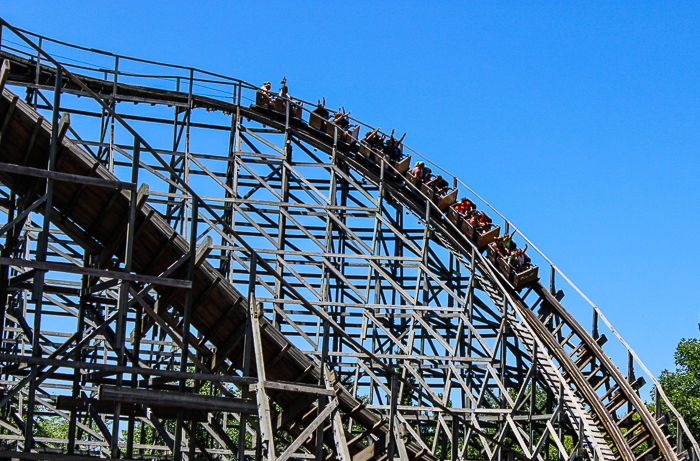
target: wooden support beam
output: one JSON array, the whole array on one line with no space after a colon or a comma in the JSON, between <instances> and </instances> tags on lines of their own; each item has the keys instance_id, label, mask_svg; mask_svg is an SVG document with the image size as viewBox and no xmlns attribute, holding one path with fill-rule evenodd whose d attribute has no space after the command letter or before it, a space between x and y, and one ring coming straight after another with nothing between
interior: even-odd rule
<instances>
[{"instance_id":1,"label":"wooden support beam","mask_svg":"<svg viewBox=\"0 0 700 461\"><path fill-rule=\"evenodd\" d=\"M139 282L157 285L188 289L191 288L191 282L184 280L157 277L116 271L104 270L78 266L73 264L54 262L43 262L14 258L0 257L0 265L27 267L48 271L53 271L109 278Z\"/></svg>"},{"instance_id":2,"label":"wooden support beam","mask_svg":"<svg viewBox=\"0 0 700 461\"><path fill-rule=\"evenodd\" d=\"M5 84L9 75L10 68L10 64L9 60L5 59L3 62L2 66L0 69L0 94L1 96Z\"/></svg>"},{"instance_id":3,"label":"wooden support beam","mask_svg":"<svg viewBox=\"0 0 700 461\"><path fill-rule=\"evenodd\" d=\"M229 398L207 395L158 390L154 391L143 389L100 385L98 393L98 400L104 400L142 404L148 406L169 406L201 410L209 412L221 411L225 412L253 414L257 413L257 405L251 400L235 398Z\"/></svg>"},{"instance_id":4,"label":"wooden support beam","mask_svg":"<svg viewBox=\"0 0 700 461\"><path fill-rule=\"evenodd\" d=\"M336 451L340 461L351 461L351 457L349 450L344 428L342 423L342 419L337 409L332 412L331 418L333 429ZM335 393L335 387L337 384L337 375L334 373L330 373L326 364L324 364L324 382L328 391Z\"/></svg>"},{"instance_id":5,"label":"wooden support beam","mask_svg":"<svg viewBox=\"0 0 700 461\"><path fill-rule=\"evenodd\" d=\"M68 411L76 410L77 411L87 411L88 407L87 403L93 407L97 413L104 414L113 414L115 401L108 401L93 399L87 399L87 402L82 399L77 397L65 396L60 395L56 397L56 407L61 410ZM121 414L125 416L146 416L140 405L135 405L127 403L123 403L121 409Z\"/></svg>"},{"instance_id":6,"label":"wooden support beam","mask_svg":"<svg viewBox=\"0 0 700 461\"><path fill-rule=\"evenodd\" d=\"M44 119L43 117L39 116L36 122L30 139L21 164L22 166L26 165L29 159L34 146L42 127Z\"/></svg>"},{"instance_id":7,"label":"wooden support beam","mask_svg":"<svg viewBox=\"0 0 700 461\"><path fill-rule=\"evenodd\" d=\"M304 430L292 443L278 459L277 461L286 461L293 456L295 452L302 444L306 442L319 426L324 423L329 416L338 406L338 399L334 398L324 410L315 418L313 422L306 426Z\"/></svg>"},{"instance_id":8,"label":"wooden support beam","mask_svg":"<svg viewBox=\"0 0 700 461\"><path fill-rule=\"evenodd\" d=\"M265 364L266 369L267 369L273 366L286 355L290 347L290 343L285 343L279 353Z\"/></svg>"},{"instance_id":9,"label":"wooden support beam","mask_svg":"<svg viewBox=\"0 0 700 461\"><path fill-rule=\"evenodd\" d=\"M354 457L353 455L352 461L368 461L372 459L377 458L386 451L386 442L385 438L380 438L369 445L364 449L358 453Z\"/></svg>"},{"instance_id":10,"label":"wooden support beam","mask_svg":"<svg viewBox=\"0 0 700 461\"><path fill-rule=\"evenodd\" d=\"M44 358L39 358L28 356L22 356L11 354L0 354L0 361L11 363L25 363L29 365L36 365L85 370L98 370L110 373L136 373L145 376L157 376L165 378L169 380L186 379L200 379L215 382L226 382L235 383L239 385L256 383L256 379L237 376L215 374L184 372L169 370L161 370L149 368L122 366L100 363L78 362L67 360Z\"/></svg>"},{"instance_id":11,"label":"wooden support beam","mask_svg":"<svg viewBox=\"0 0 700 461\"><path fill-rule=\"evenodd\" d=\"M250 306L250 311L252 327L253 345L255 359L258 378L258 383L256 397L259 411L258 412L261 442L265 458L269 461L275 461L276 457L273 428L272 430L270 403L265 388L265 365L263 352L262 335L260 324L260 319L263 315L263 304L256 304L254 295L252 295L252 302Z\"/></svg>"},{"instance_id":12,"label":"wooden support beam","mask_svg":"<svg viewBox=\"0 0 700 461\"><path fill-rule=\"evenodd\" d=\"M0 127L0 142L2 141L5 131L11 120L17 104L18 99L18 95L13 95L11 100L9 109L7 113L4 121L2 127Z\"/></svg>"},{"instance_id":13,"label":"wooden support beam","mask_svg":"<svg viewBox=\"0 0 700 461\"><path fill-rule=\"evenodd\" d=\"M218 330L224 322L240 305L244 298L241 296L235 300L232 304L217 320L210 328L203 333L203 337L207 338L211 338Z\"/></svg>"},{"instance_id":14,"label":"wooden support beam","mask_svg":"<svg viewBox=\"0 0 700 461\"><path fill-rule=\"evenodd\" d=\"M336 397L336 391L332 389L324 388L317 385L306 384L304 385L288 382L272 381L265 381L261 384L260 382L256 385L256 389L263 387L264 389L275 390L299 393L307 393L332 397Z\"/></svg>"},{"instance_id":15,"label":"wooden support beam","mask_svg":"<svg viewBox=\"0 0 700 461\"><path fill-rule=\"evenodd\" d=\"M285 427L290 421L295 420L298 415L316 400L316 396L312 394L305 394L296 399L293 403L281 412L277 414L273 422L274 424L274 430L277 431Z\"/></svg>"},{"instance_id":16,"label":"wooden support beam","mask_svg":"<svg viewBox=\"0 0 700 461\"><path fill-rule=\"evenodd\" d=\"M135 184L131 183L79 175L64 173L36 168L16 165L4 163L0 163L0 171L23 175L77 183L110 188L132 190L136 190Z\"/></svg>"},{"instance_id":17,"label":"wooden support beam","mask_svg":"<svg viewBox=\"0 0 700 461\"><path fill-rule=\"evenodd\" d=\"M64 112L59 121L59 124L57 137L57 141L56 145L61 146L63 140L70 125L70 116L68 112Z\"/></svg>"},{"instance_id":18,"label":"wooden support beam","mask_svg":"<svg viewBox=\"0 0 700 461\"><path fill-rule=\"evenodd\" d=\"M246 328L245 322L241 322L217 350L213 357L212 364L212 371L215 372L223 364L225 360L231 353L238 343L243 339ZM241 366L238 364L234 364L234 366Z\"/></svg>"},{"instance_id":19,"label":"wooden support beam","mask_svg":"<svg viewBox=\"0 0 700 461\"><path fill-rule=\"evenodd\" d=\"M113 230L111 235L97 259L95 265L101 268L114 253L115 249L126 233L128 221L128 214L124 214ZM139 188L137 194L136 209L140 210L149 195L149 189L147 184L143 183ZM106 215L107 209L103 210L98 219L95 220L91 226L91 234L95 227L100 224ZM117 197L122 196L121 191L117 190L110 200L110 206Z\"/></svg>"}]
</instances>

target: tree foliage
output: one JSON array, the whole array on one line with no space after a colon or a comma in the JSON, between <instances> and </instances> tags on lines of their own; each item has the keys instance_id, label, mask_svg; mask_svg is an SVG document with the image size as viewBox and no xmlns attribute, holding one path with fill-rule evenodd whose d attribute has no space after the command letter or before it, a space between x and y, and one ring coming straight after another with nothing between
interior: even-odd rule
<instances>
[{"instance_id":1,"label":"tree foliage","mask_svg":"<svg viewBox=\"0 0 700 461\"><path fill-rule=\"evenodd\" d=\"M672 371L663 370L659 378L660 384L671 403L683 417L691 433L696 440L700 440L700 339L681 339L674 354L676 369ZM670 412L664 405L663 412Z\"/></svg>"}]
</instances>

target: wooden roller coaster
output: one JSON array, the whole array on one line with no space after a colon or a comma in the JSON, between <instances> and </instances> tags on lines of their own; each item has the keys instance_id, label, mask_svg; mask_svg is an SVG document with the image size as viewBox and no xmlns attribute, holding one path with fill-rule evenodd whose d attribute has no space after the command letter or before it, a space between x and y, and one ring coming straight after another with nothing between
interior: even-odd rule
<instances>
[{"instance_id":1,"label":"wooden roller coaster","mask_svg":"<svg viewBox=\"0 0 700 461\"><path fill-rule=\"evenodd\" d=\"M588 333L562 304L564 293L555 287L556 267L542 256L530 269L514 273L489 245L499 233L517 231L506 219L480 231L451 207L458 197L458 181L441 197L406 173L415 154L405 147L399 159L390 157L359 140L364 124L344 128L305 109L305 101L275 98L242 81L193 69L133 59L64 44L17 29L2 21L0 90L0 209L6 222L0 229L4 242L0 255L0 459L304 459L353 461L467 459L698 460L698 445L657 384L654 415L638 393L647 381L635 375L636 356L630 348L626 376L602 348L608 339L597 323L608 323L594 305L594 326ZM63 64L53 57L50 47L86 56L80 62L114 58L114 67ZM119 71L119 62L145 66L142 73ZM540 283L539 267L551 266L549 288ZM219 97L197 93L199 88L228 95Z\"/></svg>"}]
</instances>

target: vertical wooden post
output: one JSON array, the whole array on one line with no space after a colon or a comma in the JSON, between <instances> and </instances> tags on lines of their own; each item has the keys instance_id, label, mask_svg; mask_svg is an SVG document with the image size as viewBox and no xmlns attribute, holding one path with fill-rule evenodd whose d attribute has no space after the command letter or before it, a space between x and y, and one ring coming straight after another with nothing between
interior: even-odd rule
<instances>
[{"instance_id":1,"label":"vertical wooden post","mask_svg":"<svg viewBox=\"0 0 700 461\"><path fill-rule=\"evenodd\" d=\"M553 296L556 295L555 277L556 273L555 267L552 265L550 265L550 292Z\"/></svg>"},{"instance_id":2,"label":"vertical wooden post","mask_svg":"<svg viewBox=\"0 0 700 461\"><path fill-rule=\"evenodd\" d=\"M77 330L80 335L77 339L77 343L81 344L84 331L85 319L85 313L87 301L87 290L90 285L91 277L84 274L81 278L81 285ZM76 436L77 416L77 409L73 408L70 413L68 437L68 445L67 450L69 455L74 454ZM72 394L72 398L78 398L81 392L80 377L80 369L76 368L73 373ZM83 267L89 267L91 257L85 252L83 259ZM78 362L82 361L82 347L78 347L74 360Z\"/></svg>"},{"instance_id":3,"label":"vertical wooden post","mask_svg":"<svg viewBox=\"0 0 700 461\"><path fill-rule=\"evenodd\" d=\"M598 312L596 308L593 308L592 332L592 337L597 340L599 336L598 327L598 316L599 318Z\"/></svg>"},{"instance_id":4,"label":"vertical wooden post","mask_svg":"<svg viewBox=\"0 0 700 461\"><path fill-rule=\"evenodd\" d=\"M41 52L37 51L36 59L35 76L35 80L34 82L35 86L32 92L32 107L36 112L37 106L37 95L38 87L41 71ZM42 38L39 38L38 43L38 48L41 49L43 41ZM58 80L60 80L57 73L56 78Z\"/></svg>"},{"instance_id":5,"label":"vertical wooden post","mask_svg":"<svg viewBox=\"0 0 700 461\"><path fill-rule=\"evenodd\" d=\"M119 289L118 310L115 351L117 355L117 364L124 367L126 363L125 355L126 347L126 326L129 303L128 299L131 282L123 280ZM132 263L135 229L134 230L137 207L137 198L138 194L136 190L130 190L129 213L126 236L124 271L131 272ZM113 414L112 438L110 446L111 456L116 459L119 455L120 419L121 403L116 401ZM131 180L135 185L138 181L138 168L140 156L140 141L135 137L132 161ZM116 373L116 385L121 387L123 380L123 373Z\"/></svg>"},{"instance_id":6,"label":"vertical wooden post","mask_svg":"<svg viewBox=\"0 0 700 461\"><path fill-rule=\"evenodd\" d=\"M662 416L661 400L660 396L660 392L658 386L655 386L655 417L658 421Z\"/></svg>"},{"instance_id":7,"label":"vertical wooden post","mask_svg":"<svg viewBox=\"0 0 700 461\"><path fill-rule=\"evenodd\" d=\"M388 461L393 461L394 457L396 442L395 432L394 434L398 400L398 381L396 373L392 372L391 376L390 389L391 393L390 398L389 431Z\"/></svg>"},{"instance_id":8,"label":"vertical wooden post","mask_svg":"<svg viewBox=\"0 0 700 461\"><path fill-rule=\"evenodd\" d=\"M33 300L35 305L32 341L32 356L38 358L42 357L40 339L43 290L44 286L45 270L37 269L35 275L33 290ZM47 170L52 172L55 168L58 147L60 102L62 82L62 69L59 65L56 71L52 117L52 133ZM53 207L53 180L49 178L46 182L46 198L42 230L39 234L37 241L36 258L38 262L45 262L48 244L48 238L50 227L50 218ZM25 428L25 442L24 451L29 452L33 447L33 432L35 396L37 389L37 377L39 365L32 365L30 373L30 385L28 398L27 417Z\"/></svg>"},{"instance_id":9,"label":"vertical wooden post","mask_svg":"<svg viewBox=\"0 0 700 461\"><path fill-rule=\"evenodd\" d=\"M2 66L0 70L0 95L1 95L5 84L9 75L10 68L10 64L8 60L6 60L8 59L4 60Z\"/></svg>"},{"instance_id":10,"label":"vertical wooden post","mask_svg":"<svg viewBox=\"0 0 700 461\"><path fill-rule=\"evenodd\" d=\"M188 353L189 345L189 335L191 319L194 287L191 287L186 293L182 324L182 347L180 359L181 372L187 372ZM195 271L198 212L199 203L196 198L192 198L192 207L189 238L190 236L189 248L190 254L188 264L188 273L187 278L193 285ZM182 446L182 436L184 420L184 411L179 409L177 415L173 456L174 460L179 461L182 456L181 450ZM178 387L179 392L185 392L187 379L181 378ZM195 441L195 431L191 431L189 443L194 445Z\"/></svg>"},{"instance_id":11,"label":"vertical wooden post","mask_svg":"<svg viewBox=\"0 0 700 461\"><path fill-rule=\"evenodd\" d=\"M110 119L110 144L109 149L108 168L110 172L114 172L114 150L115 140L114 136L115 128L115 120L113 116ZM117 92L118 71L119 67L119 58L117 55L115 58L115 64L113 81L112 98L111 105L112 103L112 109L116 114Z\"/></svg>"},{"instance_id":12,"label":"vertical wooden post","mask_svg":"<svg viewBox=\"0 0 700 461\"><path fill-rule=\"evenodd\" d=\"M252 347L252 326L250 314L250 309L246 309L246 328L244 340L244 347L242 361L242 376L246 377L250 376L251 353ZM248 305L254 304L255 300L254 295L255 291L257 262L257 254L251 251L250 257L248 296ZM238 441L238 461L245 461L245 448L246 424L247 416L244 412L240 414ZM249 398L249 385L244 383L241 387L241 396L244 400Z\"/></svg>"},{"instance_id":13,"label":"vertical wooden post","mask_svg":"<svg viewBox=\"0 0 700 461\"><path fill-rule=\"evenodd\" d=\"M321 360L322 366L320 372L319 384L324 386L325 380L324 372L328 359L329 328L329 324L328 320L324 319L323 324L323 333L321 349ZM316 431L316 442L315 451L316 461L323 461L323 440L324 424L320 424ZM326 397L322 395L318 395L318 402L317 415L321 415L325 409L326 405ZM324 305L323 309L327 309Z\"/></svg>"},{"instance_id":14,"label":"vertical wooden post","mask_svg":"<svg viewBox=\"0 0 700 461\"><path fill-rule=\"evenodd\" d=\"M249 307L249 312L252 324L252 335L258 380L256 394L258 406L259 430L259 442L256 448L269 461L275 461L276 457L274 439L274 435L271 420L271 413L270 406L265 387L266 374L265 371L265 363L263 353L263 344L260 321L263 315L263 303L257 304L253 296L253 302Z\"/></svg>"},{"instance_id":15,"label":"vertical wooden post","mask_svg":"<svg viewBox=\"0 0 700 461\"><path fill-rule=\"evenodd\" d=\"M534 341L533 348L532 376L531 380L529 418L529 450L531 454L534 446L534 438L535 434L534 431L533 418L535 410L536 402L537 367L538 363L538 345L537 341Z\"/></svg>"}]
</instances>

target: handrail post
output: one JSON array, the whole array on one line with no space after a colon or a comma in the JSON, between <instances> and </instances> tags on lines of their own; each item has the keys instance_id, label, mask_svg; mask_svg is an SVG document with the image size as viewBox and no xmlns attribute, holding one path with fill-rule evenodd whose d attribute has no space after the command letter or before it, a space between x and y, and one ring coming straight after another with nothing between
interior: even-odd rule
<instances>
[{"instance_id":1,"label":"handrail post","mask_svg":"<svg viewBox=\"0 0 700 461\"><path fill-rule=\"evenodd\" d=\"M554 296L556 291L555 284L555 277L556 273L554 265L550 264L550 293Z\"/></svg>"},{"instance_id":2,"label":"handrail post","mask_svg":"<svg viewBox=\"0 0 700 461\"><path fill-rule=\"evenodd\" d=\"M681 423L681 419L677 418L676 422L677 422L676 426L677 438L677 445L676 452L679 456L683 451L683 433L684 435L683 429Z\"/></svg>"},{"instance_id":3,"label":"handrail post","mask_svg":"<svg viewBox=\"0 0 700 461\"><path fill-rule=\"evenodd\" d=\"M37 108L37 94L40 74L41 66L40 68L41 62L41 53L43 41L42 38L39 38L38 43L38 47L36 64L35 71L35 82L34 80L35 87L32 93L32 107L36 112Z\"/></svg>"},{"instance_id":4,"label":"handrail post","mask_svg":"<svg viewBox=\"0 0 700 461\"><path fill-rule=\"evenodd\" d=\"M110 143L108 163L108 169L112 174L114 171L114 149L115 141L114 137L115 129L115 117L111 115L110 120ZM112 98L111 102L112 110L116 113L117 94L118 84L118 78L119 58L117 55L115 58L115 64L113 80L113 88L111 98Z\"/></svg>"},{"instance_id":5,"label":"handrail post","mask_svg":"<svg viewBox=\"0 0 700 461\"><path fill-rule=\"evenodd\" d=\"M591 333L593 338L597 340L599 336L598 327L598 312L596 308L593 308L593 313L592 326Z\"/></svg>"}]
</instances>

